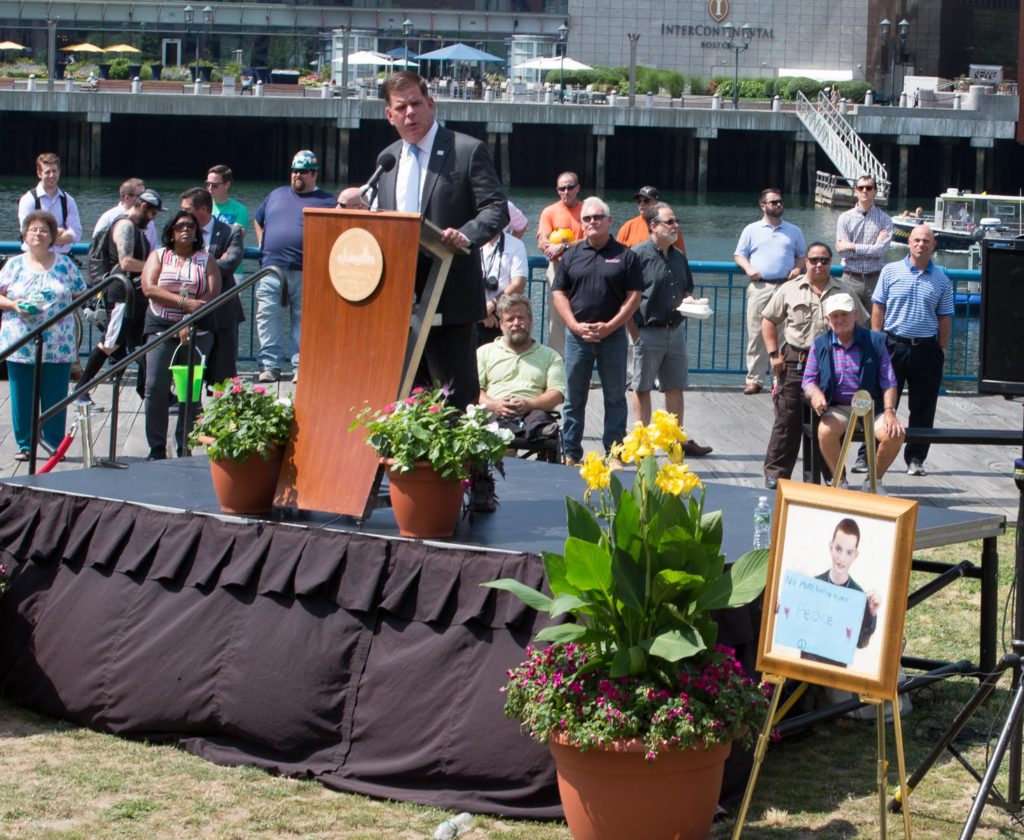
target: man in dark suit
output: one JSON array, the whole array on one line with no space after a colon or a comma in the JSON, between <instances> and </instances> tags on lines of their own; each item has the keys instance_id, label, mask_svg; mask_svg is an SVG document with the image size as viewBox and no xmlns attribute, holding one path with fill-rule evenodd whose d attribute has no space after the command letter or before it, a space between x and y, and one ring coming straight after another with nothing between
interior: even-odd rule
<instances>
[{"instance_id":1,"label":"man in dark suit","mask_svg":"<svg viewBox=\"0 0 1024 840\"><path fill-rule=\"evenodd\" d=\"M186 191L180 197L180 207L196 216L202 230L206 249L216 261L221 273L222 294L235 286L234 275L242 261L244 253L244 229L236 224L227 224L214 217L212 197L208 191L200 186ZM207 382L218 383L237 375L238 326L245 318L241 303L236 296L233 302L226 303L214 313L214 344L207 362Z\"/></svg>"},{"instance_id":2,"label":"man in dark suit","mask_svg":"<svg viewBox=\"0 0 1024 840\"><path fill-rule=\"evenodd\" d=\"M478 250L509 222L507 202L486 146L472 137L443 128L435 122L434 105L425 81L414 72L400 71L390 76L384 84L385 116L402 138L387 148L399 164L381 177L378 195L378 209L418 212L442 230L442 242L455 253L416 380L425 387L449 383L455 388L450 402L462 409L478 399L480 389L476 363L475 324L486 316L485 293ZM425 272L418 272L418 290Z\"/></svg>"}]
</instances>

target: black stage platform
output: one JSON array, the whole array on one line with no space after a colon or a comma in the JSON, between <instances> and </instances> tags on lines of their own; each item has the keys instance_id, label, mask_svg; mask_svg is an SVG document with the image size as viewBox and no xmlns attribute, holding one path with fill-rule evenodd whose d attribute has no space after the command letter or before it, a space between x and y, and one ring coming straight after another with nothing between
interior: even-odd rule
<instances>
[{"instance_id":1,"label":"black stage platform","mask_svg":"<svg viewBox=\"0 0 1024 840\"><path fill-rule=\"evenodd\" d=\"M483 813L540 818L560 816L550 757L502 715L501 684L543 621L509 595L479 585L499 577L514 577L535 586L543 579L539 551L561 550L565 536L565 495L583 495L577 470L514 460L507 463L507 479L498 483L499 513L465 519L452 541L426 543L399 538L389 509L377 510L363 525L325 516L280 523L209 515L217 512L205 457L133 464L126 470L69 471L0 483L0 559L16 566L7 595L0 602L0 688L18 703L104 731L174 743L216 762L256 765L278 773L313 778L338 789ZM921 507L917 538L918 548L984 538L981 661L995 654L995 537L1004 530L1004 517ZM707 508L725 510L725 552L734 559L749 548L757 489L709 486ZM758 629L756 614L736 609L720 615L721 639L751 663Z\"/></svg>"}]
</instances>

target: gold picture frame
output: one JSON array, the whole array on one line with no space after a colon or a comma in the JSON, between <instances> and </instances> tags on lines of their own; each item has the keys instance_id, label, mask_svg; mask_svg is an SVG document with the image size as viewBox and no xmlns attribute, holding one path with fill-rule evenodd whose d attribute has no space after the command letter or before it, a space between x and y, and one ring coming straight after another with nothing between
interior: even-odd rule
<instances>
[{"instance_id":1,"label":"gold picture frame","mask_svg":"<svg viewBox=\"0 0 1024 840\"><path fill-rule=\"evenodd\" d=\"M756 668L765 673L845 690L885 700L896 699L918 504L910 500L783 480L778 485Z\"/></svg>"}]
</instances>

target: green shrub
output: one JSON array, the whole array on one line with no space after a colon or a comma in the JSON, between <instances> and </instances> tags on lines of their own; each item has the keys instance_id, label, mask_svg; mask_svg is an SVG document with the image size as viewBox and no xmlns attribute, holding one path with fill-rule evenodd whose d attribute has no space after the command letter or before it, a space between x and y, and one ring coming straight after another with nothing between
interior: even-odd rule
<instances>
[{"instance_id":1,"label":"green shrub","mask_svg":"<svg viewBox=\"0 0 1024 840\"><path fill-rule=\"evenodd\" d=\"M841 96L851 102L859 103L863 103L867 91L872 89L872 85L864 81L852 80L853 81L838 82L837 87Z\"/></svg>"},{"instance_id":2,"label":"green shrub","mask_svg":"<svg viewBox=\"0 0 1024 840\"><path fill-rule=\"evenodd\" d=\"M792 77L787 81L783 95L785 99L790 101L795 100L797 91L801 92L809 99L814 99L824 86L824 83L818 81L807 77Z\"/></svg>"},{"instance_id":3,"label":"green shrub","mask_svg":"<svg viewBox=\"0 0 1024 840\"><path fill-rule=\"evenodd\" d=\"M112 80L127 80L129 77L129 60L126 58L115 58L110 63L108 74L108 78Z\"/></svg>"},{"instance_id":4,"label":"green shrub","mask_svg":"<svg viewBox=\"0 0 1024 840\"><path fill-rule=\"evenodd\" d=\"M765 79L761 78L741 78L739 81L739 92L741 98L758 99L764 99L766 95Z\"/></svg>"},{"instance_id":5,"label":"green shrub","mask_svg":"<svg viewBox=\"0 0 1024 840\"><path fill-rule=\"evenodd\" d=\"M708 83L700 75L690 75L686 77L686 82L690 89L690 93L693 95L706 95L708 91Z\"/></svg>"}]
</instances>

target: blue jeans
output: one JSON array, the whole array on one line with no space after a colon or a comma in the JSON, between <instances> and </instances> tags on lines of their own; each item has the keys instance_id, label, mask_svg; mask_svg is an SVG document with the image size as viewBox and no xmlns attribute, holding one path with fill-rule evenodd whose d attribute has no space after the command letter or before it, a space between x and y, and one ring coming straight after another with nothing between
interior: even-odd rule
<instances>
[{"instance_id":1,"label":"blue jeans","mask_svg":"<svg viewBox=\"0 0 1024 840\"><path fill-rule=\"evenodd\" d=\"M298 269L284 269L287 279L286 284L288 300L286 307L281 304L281 282L275 276L266 276L258 282L256 293L256 324L260 347L258 355L258 363L261 370L281 370L285 359L284 336L284 325L286 310L290 316L290 336L289 347L291 364L294 372L298 371L302 304L302 271Z\"/></svg>"},{"instance_id":2,"label":"blue jeans","mask_svg":"<svg viewBox=\"0 0 1024 840\"><path fill-rule=\"evenodd\" d=\"M627 336L625 328L620 328L597 344L586 342L567 329L565 340L565 364L567 384L563 431L565 456L578 460L582 457L582 441L591 374L596 360L604 399L604 428L602 440L606 452L614 443L621 442L625 435L628 411L625 393L626 387Z\"/></svg>"},{"instance_id":3,"label":"blue jeans","mask_svg":"<svg viewBox=\"0 0 1024 840\"><path fill-rule=\"evenodd\" d=\"M26 452L30 451L33 382L35 363L21 363L8 359L8 368L13 432L19 451ZM41 412L56 404L67 395L71 363L43 363L42 365L40 388L40 408ZM50 448L56 448L65 437L66 410L60 412L42 425L40 437Z\"/></svg>"}]
</instances>

